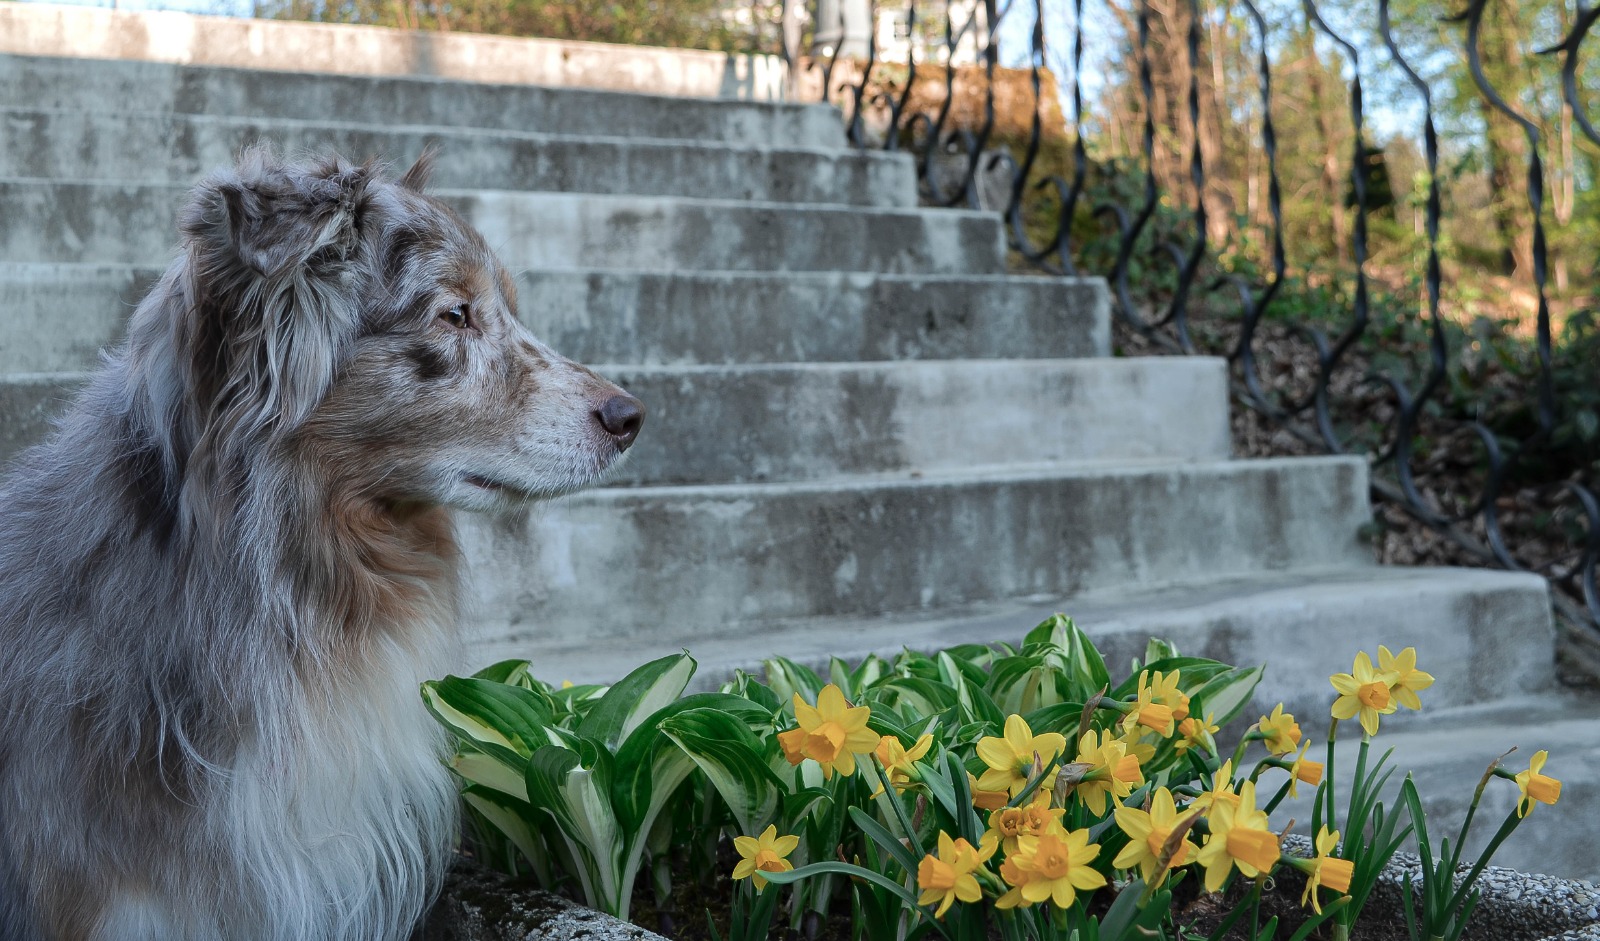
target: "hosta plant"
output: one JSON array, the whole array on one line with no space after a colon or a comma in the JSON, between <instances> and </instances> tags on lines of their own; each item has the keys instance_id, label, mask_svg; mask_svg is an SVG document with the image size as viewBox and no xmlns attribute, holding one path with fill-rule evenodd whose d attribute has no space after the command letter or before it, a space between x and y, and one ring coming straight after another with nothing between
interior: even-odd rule
<instances>
[{"instance_id":1,"label":"hosta plant","mask_svg":"<svg viewBox=\"0 0 1600 941\"><path fill-rule=\"evenodd\" d=\"M1434 678L1417 669L1415 650L1357 656L1351 673L1332 675L1331 728L1324 762L1313 760L1297 720L1282 709L1246 711L1264 669L1184 656L1158 640L1124 673L1113 675L1084 632L1058 615L1029 631L1020 645L976 643L849 664L835 658L822 673L780 657L765 663L763 678L739 672L718 691L685 695L696 665L686 653L646 664L610 688L547 685L518 660L424 685L423 700L458 741L453 759L483 857L625 918L640 891L665 915L688 886L728 895L702 936L755 941L783 923L812 937L821 921L849 912L848 936L859 939L1123 939L1347 937L1384 865L1414 828L1432 858L1413 783L1392 810L1379 800L1394 764L1389 753L1369 763L1368 749L1382 717L1412 707ZM1476 899L1471 886L1450 882L1466 827L1425 878L1413 925L1418 938L1456 938ZM1269 876L1291 870L1303 876L1305 914L1282 928L1259 907ZM1302 787L1312 789L1311 856L1285 854L1278 806ZM1331 770L1339 724L1358 719L1363 731L1352 784L1340 800ZM1526 807L1560 796L1541 753L1523 774L1493 773L1517 780ZM1201 930L1174 900L1206 892L1228 892L1230 913ZM1522 817L1512 815L1490 846L1491 853Z\"/></svg>"}]
</instances>

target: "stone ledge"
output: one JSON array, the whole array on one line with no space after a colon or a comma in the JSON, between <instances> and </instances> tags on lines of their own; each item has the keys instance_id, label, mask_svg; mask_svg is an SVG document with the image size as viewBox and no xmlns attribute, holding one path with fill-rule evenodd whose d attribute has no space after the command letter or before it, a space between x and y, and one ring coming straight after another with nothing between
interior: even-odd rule
<instances>
[{"instance_id":1,"label":"stone ledge","mask_svg":"<svg viewBox=\"0 0 1600 941\"><path fill-rule=\"evenodd\" d=\"M45 4L0 2L0 53L136 60L243 68L369 75L411 75L496 83L580 87L680 96L774 101L783 99L786 73L782 57L583 42L399 30L381 27L204 16L170 11L121 11Z\"/></svg>"}]
</instances>

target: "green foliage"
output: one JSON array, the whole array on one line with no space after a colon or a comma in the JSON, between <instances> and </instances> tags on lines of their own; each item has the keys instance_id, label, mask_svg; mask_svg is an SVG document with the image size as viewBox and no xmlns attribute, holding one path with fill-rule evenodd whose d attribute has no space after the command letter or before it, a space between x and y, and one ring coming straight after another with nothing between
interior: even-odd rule
<instances>
[{"instance_id":1,"label":"green foliage","mask_svg":"<svg viewBox=\"0 0 1600 941\"><path fill-rule=\"evenodd\" d=\"M854 936L1024 941L1201 937L1175 910L1174 894L1189 898L1202 884L1244 898L1210 937L1250 925L1250 937L1304 939L1325 920L1346 939L1380 871L1414 826L1428 845L1420 803L1408 781L1402 806L1412 826L1378 800L1392 768L1387 754L1369 769L1364 737L1347 802L1338 805L1332 772L1337 725L1330 731L1326 774L1306 756L1298 725L1280 711L1245 728L1232 755L1219 755L1211 731L1242 716L1264 671L1185 655L1156 639L1127 672L1114 671L1072 619L1057 615L1031 629L1019 644L968 644L851 664L833 658L825 673L779 657L766 662L766 684L741 671L714 693L684 694L696 667L687 653L648 662L612 687L553 688L531 678L523 662L498 663L472 678L449 677L423 685L424 703L456 739L455 769L486 860L531 873L545 887L569 886L597 908L627 917L638 874L648 860L658 900L672 894L675 879L705 884L727 877L716 850L730 836L738 858L726 917L713 920L713 937L755 941L786 917L793 929L849 900ZM1282 866L1321 880L1320 913L1286 923L1260 917L1261 878ZM1314 784L1316 858L1285 855L1267 819L1297 780ZM1471 896L1429 877L1420 922L1456 925L1470 913ZM1529 771L1516 779L1534 799L1554 802L1560 783ZM1289 772L1271 799L1256 807L1258 782L1279 770ZM1245 759L1258 742L1270 751L1247 769ZM1521 818L1513 816L1493 843L1496 848ZM1440 859L1456 865L1448 842ZM1402 683L1397 672L1373 681Z\"/></svg>"}]
</instances>

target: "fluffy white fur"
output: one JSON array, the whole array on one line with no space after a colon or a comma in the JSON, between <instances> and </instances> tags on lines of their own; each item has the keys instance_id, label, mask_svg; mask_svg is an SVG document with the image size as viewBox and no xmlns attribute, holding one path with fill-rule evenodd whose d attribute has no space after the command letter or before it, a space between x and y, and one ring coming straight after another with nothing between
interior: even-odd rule
<instances>
[{"instance_id":1,"label":"fluffy white fur","mask_svg":"<svg viewBox=\"0 0 1600 941\"><path fill-rule=\"evenodd\" d=\"M644 417L636 399L544 347L518 324L512 282L471 227L422 191L425 163L392 182L375 169L334 159L289 164L258 150L200 184L182 215L180 254L132 317L127 342L110 354L48 441L22 456L0 489L0 940L13 941L383 941L406 938L440 883L455 826L455 788L440 761L445 742L421 707L417 684L449 664L460 569L448 508L508 510L594 482L630 445Z\"/></svg>"}]
</instances>

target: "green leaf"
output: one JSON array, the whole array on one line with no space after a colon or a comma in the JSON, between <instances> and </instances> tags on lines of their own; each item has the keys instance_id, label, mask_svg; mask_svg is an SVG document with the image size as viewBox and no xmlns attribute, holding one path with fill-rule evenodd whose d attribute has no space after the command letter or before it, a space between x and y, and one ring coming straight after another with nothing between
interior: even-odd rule
<instances>
[{"instance_id":1,"label":"green leaf","mask_svg":"<svg viewBox=\"0 0 1600 941\"><path fill-rule=\"evenodd\" d=\"M847 809L851 819L862 832L892 856L901 866L906 873L914 875L918 871L919 859L911 850L861 807L852 807Z\"/></svg>"},{"instance_id":2,"label":"green leaf","mask_svg":"<svg viewBox=\"0 0 1600 941\"><path fill-rule=\"evenodd\" d=\"M744 833L757 834L772 817L784 786L768 765L763 747L743 720L718 709L700 708L670 716L660 723L661 731L680 747L706 775L734 815Z\"/></svg>"},{"instance_id":3,"label":"green leaf","mask_svg":"<svg viewBox=\"0 0 1600 941\"><path fill-rule=\"evenodd\" d=\"M829 669L829 682L838 687L847 699L853 701L860 697L854 683L852 673L848 665L840 657L835 656L830 658Z\"/></svg>"},{"instance_id":4,"label":"green leaf","mask_svg":"<svg viewBox=\"0 0 1600 941\"><path fill-rule=\"evenodd\" d=\"M462 792L462 799L501 832L531 864L548 855L541 838L532 823L533 808L525 802L512 799L502 792L469 784Z\"/></svg>"},{"instance_id":5,"label":"green leaf","mask_svg":"<svg viewBox=\"0 0 1600 941\"><path fill-rule=\"evenodd\" d=\"M1228 665L1211 659L1192 657L1172 657L1148 662L1116 687L1110 694L1113 698L1124 699L1131 697L1137 692L1140 675L1147 671L1153 673L1157 671L1168 674L1177 669L1180 673L1180 689L1191 694L1215 677L1231 669Z\"/></svg>"},{"instance_id":6,"label":"green leaf","mask_svg":"<svg viewBox=\"0 0 1600 941\"><path fill-rule=\"evenodd\" d=\"M958 699L964 718L969 721L1002 726L1005 721L1005 716L981 686L962 677L957 692Z\"/></svg>"},{"instance_id":7,"label":"green leaf","mask_svg":"<svg viewBox=\"0 0 1600 941\"><path fill-rule=\"evenodd\" d=\"M861 879L888 890L900 898L911 908L917 909L916 895L899 883L877 872L842 862L818 862L783 872L761 872L767 881L779 884L789 884L813 876L825 874L840 874Z\"/></svg>"},{"instance_id":8,"label":"green leaf","mask_svg":"<svg viewBox=\"0 0 1600 941\"><path fill-rule=\"evenodd\" d=\"M1102 658L1090 639L1071 619L1058 613L1029 632L1025 640L1024 655L1044 655L1048 662L1058 664L1068 683L1062 693L1064 698L1083 701L1109 685L1109 675Z\"/></svg>"},{"instance_id":9,"label":"green leaf","mask_svg":"<svg viewBox=\"0 0 1600 941\"><path fill-rule=\"evenodd\" d=\"M744 670L736 670L733 679L723 685L722 692L746 699L760 706L769 713L774 715L783 709L785 704L772 689Z\"/></svg>"},{"instance_id":10,"label":"green leaf","mask_svg":"<svg viewBox=\"0 0 1600 941\"><path fill-rule=\"evenodd\" d=\"M957 704L957 692L948 686L933 680L916 677L894 677L879 684L873 692L888 705L910 715L915 719L925 719L942 714Z\"/></svg>"},{"instance_id":11,"label":"green leaf","mask_svg":"<svg viewBox=\"0 0 1600 941\"><path fill-rule=\"evenodd\" d=\"M509 765L516 763L511 756L525 758L548 743L552 717L548 703L534 691L485 680L448 676L442 680L422 683L421 694L425 705L433 716L459 737L492 754L496 754Z\"/></svg>"},{"instance_id":12,"label":"green leaf","mask_svg":"<svg viewBox=\"0 0 1600 941\"><path fill-rule=\"evenodd\" d=\"M487 753L479 751L457 753L450 761L450 767L466 781L510 796L524 802L528 800L524 778L526 762L518 762L514 767Z\"/></svg>"},{"instance_id":13,"label":"green leaf","mask_svg":"<svg viewBox=\"0 0 1600 941\"><path fill-rule=\"evenodd\" d=\"M500 661L474 673L473 678L509 685L515 685L530 689L529 660L509 659Z\"/></svg>"},{"instance_id":14,"label":"green leaf","mask_svg":"<svg viewBox=\"0 0 1600 941\"><path fill-rule=\"evenodd\" d=\"M1264 673L1264 666L1233 668L1214 677L1191 695L1190 713L1201 716L1214 715L1214 724L1225 728L1243 709L1249 702Z\"/></svg>"},{"instance_id":15,"label":"green leaf","mask_svg":"<svg viewBox=\"0 0 1600 941\"><path fill-rule=\"evenodd\" d=\"M588 904L605 912L626 919L629 896L622 885L623 859L631 848L620 829L610 801L612 757L603 744L591 739L580 739L577 751L556 745L539 750L528 763L526 782L531 804L549 813L576 850L585 857L586 871L581 874Z\"/></svg>"},{"instance_id":16,"label":"green leaf","mask_svg":"<svg viewBox=\"0 0 1600 941\"><path fill-rule=\"evenodd\" d=\"M579 734L605 743L612 750L645 718L680 697L696 669L696 661L685 652L651 661L634 670L607 691L591 708L578 727Z\"/></svg>"},{"instance_id":17,"label":"green leaf","mask_svg":"<svg viewBox=\"0 0 1600 941\"><path fill-rule=\"evenodd\" d=\"M1023 715L1024 720L1035 734L1046 732L1054 732L1064 735L1068 740L1072 749L1076 749L1077 732L1085 706L1084 702L1065 702L1040 709Z\"/></svg>"},{"instance_id":18,"label":"green leaf","mask_svg":"<svg viewBox=\"0 0 1600 941\"><path fill-rule=\"evenodd\" d=\"M797 692L806 701L814 704L824 684L820 677L809 668L781 656L762 661L768 684L786 706Z\"/></svg>"},{"instance_id":19,"label":"green leaf","mask_svg":"<svg viewBox=\"0 0 1600 941\"><path fill-rule=\"evenodd\" d=\"M694 768L694 762L665 736L659 727L663 721L674 715L700 708L715 708L736 716L748 724L767 724L771 714L765 709L738 696L720 693L703 693L689 696L663 707L640 723L617 750L612 798L620 824L631 834L647 826L652 807L669 797L671 792Z\"/></svg>"}]
</instances>

